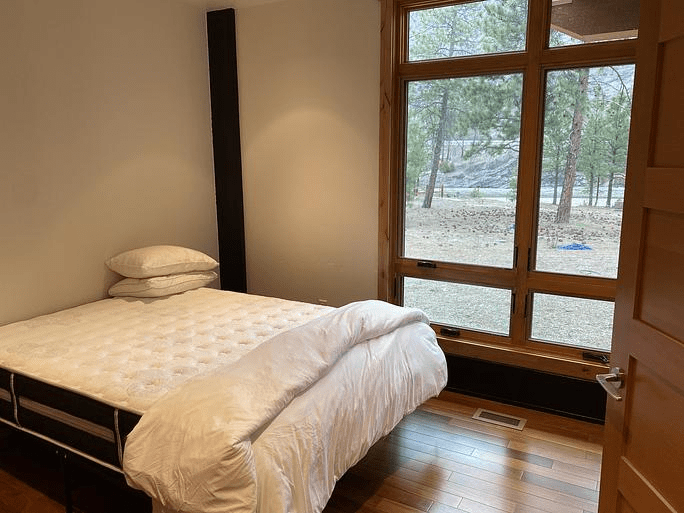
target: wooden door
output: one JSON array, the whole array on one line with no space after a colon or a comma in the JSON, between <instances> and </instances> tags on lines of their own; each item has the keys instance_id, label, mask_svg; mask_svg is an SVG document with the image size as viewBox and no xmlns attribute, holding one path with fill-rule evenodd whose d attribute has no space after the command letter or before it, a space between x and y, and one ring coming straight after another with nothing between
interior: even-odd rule
<instances>
[{"instance_id":1,"label":"wooden door","mask_svg":"<svg viewBox=\"0 0 684 513\"><path fill-rule=\"evenodd\" d=\"M637 512L641 513L684 512L684 0L641 0L641 17L626 193L611 364L625 371L622 387L614 390L622 399L607 399L606 431L599 513Z\"/></svg>"}]
</instances>

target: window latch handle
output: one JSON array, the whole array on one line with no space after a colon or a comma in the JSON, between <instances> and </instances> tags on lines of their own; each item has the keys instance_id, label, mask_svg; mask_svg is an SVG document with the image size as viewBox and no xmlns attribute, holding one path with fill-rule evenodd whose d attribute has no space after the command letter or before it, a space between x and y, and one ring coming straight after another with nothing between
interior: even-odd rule
<instances>
[{"instance_id":1,"label":"window latch handle","mask_svg":"<svg viewBox=\"0 0 684 513\"><path fill-rule=\"evenodd\" d=\"M435 262L429 261L418 261L416 265L419 267L428 268L436 268L437 266Z\"/></svg>"}]
</instances>

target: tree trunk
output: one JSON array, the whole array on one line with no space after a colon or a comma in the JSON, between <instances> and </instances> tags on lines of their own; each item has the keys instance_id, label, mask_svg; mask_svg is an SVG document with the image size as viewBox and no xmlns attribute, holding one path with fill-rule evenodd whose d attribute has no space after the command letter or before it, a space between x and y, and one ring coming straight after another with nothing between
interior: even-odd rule
<instances>
[{"instance_id":1,"label":"tree trunk","mask_svg":"<svg viewBox=\"0 0 684 513\"><path fill-rule=\"evenodd\" d=\"M559 182L559 169L557 168L555 169L554 182L553 202L553 206L557 204L557 194Z\"/></svg>"},{"instance_id":2,"label":"tree trunk","mask_svg":"<svg viewBox=\"0 0 684 513\"><path fill-rule=\"evenodd\" d=\"M592 206L593 199L593 195L594 181L593 183L594 175L592 171L589 176L589 206Z\"/></svg>"},{"instance_id":3,"label":"tree trunk","mask_svg":"<svg viewBox=\"0 0 684 513\"><path fill-rule=\"evenodd\" d=\"M554 179L553 200L552 204L557 206L558 198L558 191L560 179L560 168L562 161L562 151L560 148L556 150L556 152L554 159Z\"/></svg>"},{"instance_id":4,"label":"tree trunk","mask_svg":"<svg viewBox=\"0 0 684 513\"><path fill-rule=\"evenodd\" d=\"M567 156L562 190L555 221L557 223L565 224L569 222L570 216L573 193L576 177L576 167L580 149L583 120L583 104L587 93L589 73L587 69L580 70L579 85L579 89L575 104L571 131L570 136L570 147Z\"/></svg>"},{"instance_id":5,"label":"tree trunk","mask_svg":"<svg viewBox=\"0 0 684 513\"><path fill-rule=\"evenodd\" d=\"M608 187L607 194L606 207L611 207L612 197L612 191L614 178L614 174L612 171L609 175L608 180Z\"/></svg>"},{"instance_id":6,"label":"tree trunk","mask_svg":"<svg viewBox=\"0 0 684 513\"><path fill-rule=\"evenodd\" d=\"M422 206L424 208L431 208L432 201L441 157L445 131L448 105L449 90L446 87L442 96L438 127L434 142L431 169L430 177L426 188L424 200Z\"/></svg>"}]
</instances>

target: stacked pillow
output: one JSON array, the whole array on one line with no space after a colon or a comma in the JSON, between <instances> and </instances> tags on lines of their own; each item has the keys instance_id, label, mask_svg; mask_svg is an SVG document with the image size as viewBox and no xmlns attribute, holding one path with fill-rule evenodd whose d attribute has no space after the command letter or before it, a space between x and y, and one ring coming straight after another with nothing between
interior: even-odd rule
<instances>
[{"instance_id":1,"label":"stacked pillow","mask_svg":"<svg viewBox=\"0 0 684 513\"><path fill-rule=\"evenodd\" d=\"M113 257L106 261L106 265L113 271L125 277L111 287L108 292L110 296L149 297L160 297L179 293L204 286L218 278L217 274L212 270L218 266L218 262L204 253L191 249L177 246L165 245L156 245L127 251Z\"/></svg>"}]
</instances>

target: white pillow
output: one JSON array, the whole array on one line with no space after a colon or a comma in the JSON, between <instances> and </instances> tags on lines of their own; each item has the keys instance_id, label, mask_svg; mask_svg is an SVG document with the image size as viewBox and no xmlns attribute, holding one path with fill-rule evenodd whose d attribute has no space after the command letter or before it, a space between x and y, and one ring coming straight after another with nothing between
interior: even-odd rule
<instances>
[{"instance_id":1,"label":"white pillow","mask_svg":"<svg viewBox=\"0 0 684 513\"><path fill-rule=\"evenodd\" d=\"M133 278L144 278L191 272L211 270L218 266L218 262L204 253L191 249L177 246L165 245L157 245L126 251L111 258L105 262L110 269L126 277Z\"/></svg>"},{"instance_id":2,"label":"white pillow","mask_svg":"<svg viewBox=\"0 0 684 513\"><path fill-rule=\"evenodd\" d=\"M121 296L145 298L166 296L175 294L202 287L217 279L218 275L212 271L179 274L164 276L152 277L140 279L134 278L125 278L111 286L108 292L110 296Z\"/></svg>"}]
</instances>

